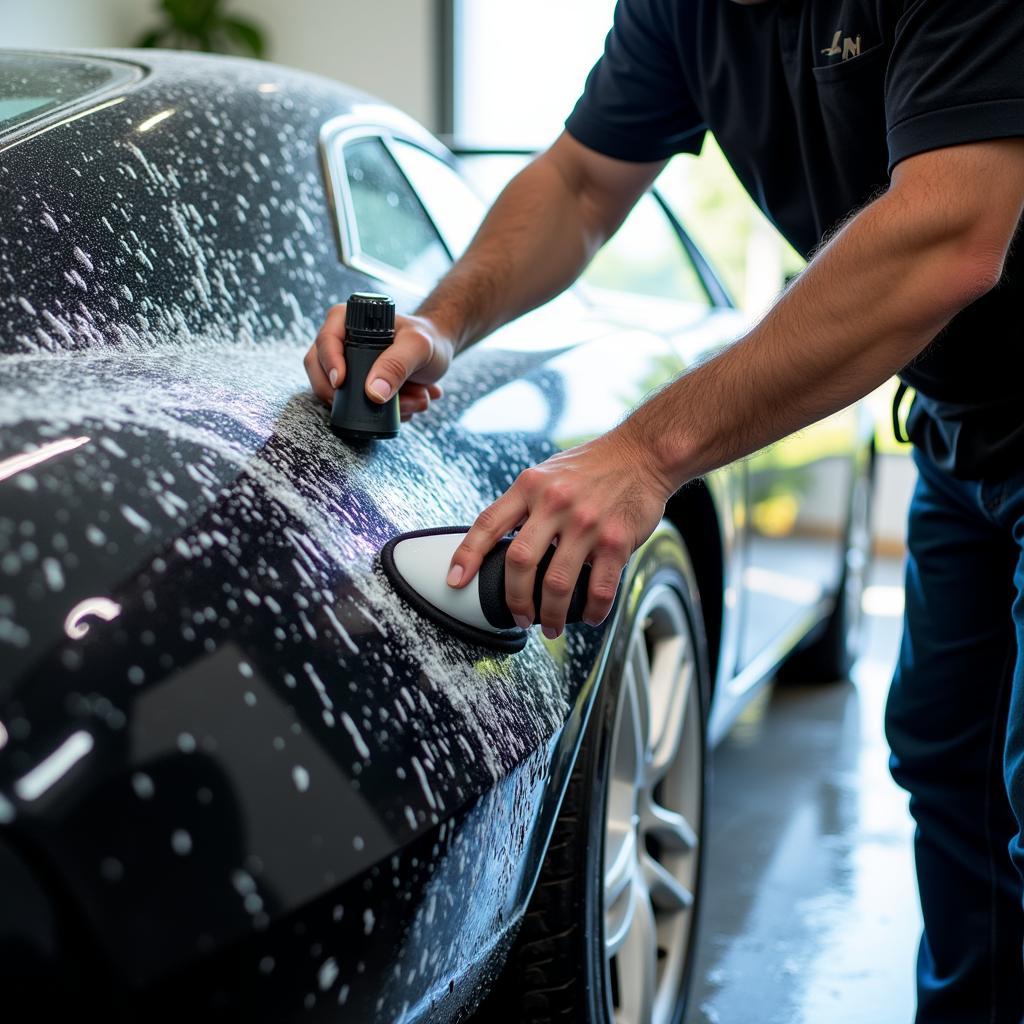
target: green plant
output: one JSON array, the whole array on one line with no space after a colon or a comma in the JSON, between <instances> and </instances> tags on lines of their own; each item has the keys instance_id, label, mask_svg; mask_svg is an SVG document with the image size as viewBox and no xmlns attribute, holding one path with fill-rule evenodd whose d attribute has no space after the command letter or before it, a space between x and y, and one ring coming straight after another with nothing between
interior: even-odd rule
<instances>
[{"instance_id":1,"label":"green plant","mask_svg":"<svg viewBox=\"0 0 1024 1024\"><path fill-rule=\"evenodd\" d=\"M244 53L258 58L265 55L266 43L262 28L247 19L225 14L223 10L224 0L160 0L159 7L163 17L163 23L141 35L135 44L140 47L164 47L222 53Z\"/></svg>"}]
</instances>

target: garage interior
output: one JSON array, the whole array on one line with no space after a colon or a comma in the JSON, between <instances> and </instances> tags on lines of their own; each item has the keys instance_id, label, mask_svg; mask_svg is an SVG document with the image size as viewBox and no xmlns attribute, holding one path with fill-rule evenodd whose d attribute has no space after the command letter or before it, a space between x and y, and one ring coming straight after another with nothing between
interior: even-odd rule
<instances>
[{"instance_id":1,"label":"garage interior","mask_svg":"<svg viewBox=\"0 0 1024 1024\"><path fill-rule=\"evenodd\" d=\"M920 925L906 795L890 779L882 727L884 703L898 648L903 604L902 579L906 513L916 474L905 448L893 439L889 412L894 388L889 384L867 400L876 420L877 484L873 498L874 556L863 597L865 644L849 681L768 687L745 709L712 755L704 885L694 985L684 1024L729 1024L756 1020L762 1024L900 1024L914 1017L914 960ZM469 0L303 0L297 5L271 0L234 0L224 6L258 26L265 59L343 82L392 104L450 143L474 149L526 151L543 147L556 136L601 48L616 5L610 0L524 0L502 5ZM664 195L685 219L698 245L718 267L739 308L753 320L766 310L803 264L744 194L710 137L700 157L676 156L658 183ZM24 50L132 46L164 17L157 4L146 0L40 0L32 4L0 0L3 46ZM476 183L483 192L501 186L501 169ZM786 519L785 507L766 509L766 522Z\"/></svg>"}]
</instances>

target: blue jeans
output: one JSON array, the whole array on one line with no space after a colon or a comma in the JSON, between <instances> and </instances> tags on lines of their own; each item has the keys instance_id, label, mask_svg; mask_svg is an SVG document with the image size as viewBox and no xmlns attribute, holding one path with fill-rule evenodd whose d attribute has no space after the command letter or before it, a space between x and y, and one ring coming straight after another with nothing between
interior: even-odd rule
<instances>
[{"instance_id":1,"label":"blue jeans","mask_svg":"<svg viewBox=\"0 0 1024 1024\"><path fill-rule=\"evenodd\" d=\"M893 776L910 794L910 810L916 822L915 857L924 928L918 955L918 1024L1019 1024L1024 1018L1024 841L1024 660L1019 653L1024 649L1024 473L999 481L960 481L948 475L915 449L919 477L910 510L904 631L899 662L887 705L886 724Z\"/></svg>"}]
</instances>

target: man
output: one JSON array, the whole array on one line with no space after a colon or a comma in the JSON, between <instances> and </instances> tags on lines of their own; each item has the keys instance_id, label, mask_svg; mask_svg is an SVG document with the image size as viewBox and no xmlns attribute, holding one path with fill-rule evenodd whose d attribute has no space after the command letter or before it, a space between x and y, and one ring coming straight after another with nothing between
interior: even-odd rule
<instances>
[{"instance_id":1,"label":"man","mask_svg":"<svg viewBox=\"0 0 1024 1024\"><path fill-rule=\"evenodd\" d=\"M623 564L657 525L668 497L686 482L745 455L857 400L897 372L918 391L908 422L920 476L911 512L904 640L886 717L895 778L911 792L924 931L918 959L919 1023L1022 1020L1024 739L1024 340L1020 326L1023 258L1010 248L1024 204L1024 4L1016 0L774 0L750 5L717 0L620 0L606 48L560 138L506 187L466 253L412 317L401 318L395 343L368 376L368 395L382 401L397 389L406 418L427 408L453 355L499 326L554 296L573 281L674 154L699 150L705 131L712 130L747 190L811 264L755 329L726 351L656 394L609 434L524 471L507 493L481 514L452 561L448 583L465 587L498 537L519 527L508 555L507 599L520 624L533 623L532 583L537 562L556 536L558 549L544 582L539 621L548 638L562 630L569 596L583 561L593 565L585 616L596 624L609 613ZM333 308L305 361L314 390L326 402L343 375L343 307Z\"/></svg>"}]
</instances>

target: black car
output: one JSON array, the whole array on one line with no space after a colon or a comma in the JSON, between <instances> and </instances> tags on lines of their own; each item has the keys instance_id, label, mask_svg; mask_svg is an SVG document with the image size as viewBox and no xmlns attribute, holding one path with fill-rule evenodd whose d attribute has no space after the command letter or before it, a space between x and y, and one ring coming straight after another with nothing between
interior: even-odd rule
<instances>
[{"instance_id":1,"label":"black car","mask_svg":"<svg viewBox=\"0 0 1024 1024\"><path fill-rule=\"evenodd\" d=\"M398 531L469 522L530 464L606 430L647 393L738 335L745 323L665 202L650 192L580 286L456 359L442 400L391 440L356 449L337 439L307 386L301 358L327 307L356 291L388 291L408 311L466 244L484 211L452 154L408 117L329 81L258 62L146 52L6 53L0 53L0 971L5 1021L87 1010L107 1020L411 1021L563 1019L659 1023L680 1018L690 975L700 876L705 754L780 663L823 680L843 673L854 650L872 472L871 422L857 407L677 494L662 525L629 563L613 614L603 627L571 626L553 642L533 632L523 653L501 656L444 634L397 598L380 571L378 552Z\"/></svg>"}]
</instances>

